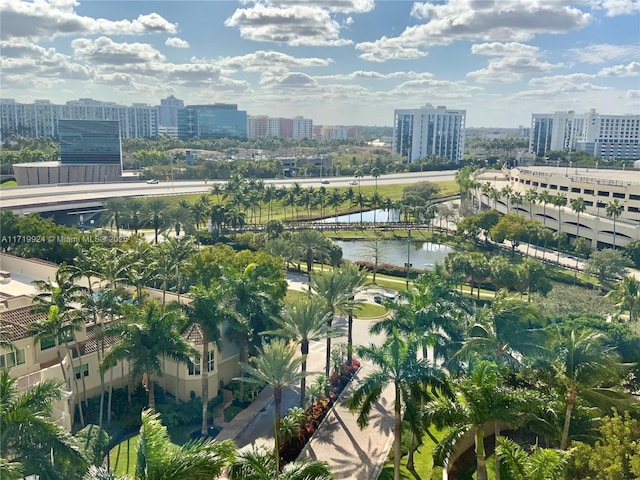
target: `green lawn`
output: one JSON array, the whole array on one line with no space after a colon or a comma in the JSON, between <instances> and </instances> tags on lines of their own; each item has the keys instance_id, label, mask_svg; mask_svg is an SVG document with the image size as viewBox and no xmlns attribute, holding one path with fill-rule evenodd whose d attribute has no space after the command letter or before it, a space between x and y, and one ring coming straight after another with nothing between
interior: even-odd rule
<instances>
[{"instance_id":1,"label":"green lawn","mask_svg":"<svg viewBox=\"0 0 640 480\"><path fill-rule=\"evenodd\" d=\"M224 410L224 420L225 422L229 422L239 413L243 410L243 408L238 406L232 405L231 405L225 409Z\"/></svg>"},{"instance_id":2,"label":"green lawn","mask_svg":"<svg viewBox=\"0 0 640 480\"><path fill-rule=\"evenodd\" d=\"M442 467L433 468L433 450L436 444L429 435L425 435L422 446L418 448L414 455L414 463L415 471L411 472L406 467L407 456L404 456L401 461L401 471L400 478L403 480L442 480ZM378 477L378 480L393 480L393 447L390 452L389 458ZM433 435L437 442L444 436L444 432L434 430ZM402 435L407 435L406 427Z\"/></svg>"},{"instance_id":3,"label":"green lawn","mask_svg":"<svg viewBox=\"0 0 640 480\"><path fill-rule=\"evenodd\" d=\"M135 473L137 447L139 435L135 435L125 440L113 448L109 454L110 464L111 470L117 475L134 475Z\"/></svg>"},{"instance_id":4,"label":"green lawn","mask_svg":"<svg viewBox=\"0 0 640 480\"><path fill-rule=\"evenodd\" d=\"M354 312L354 317L359 318L376 318L384 316L388 311L386 308L378 304L364 303L362 308Z\"/></svg>"}]
</instances>

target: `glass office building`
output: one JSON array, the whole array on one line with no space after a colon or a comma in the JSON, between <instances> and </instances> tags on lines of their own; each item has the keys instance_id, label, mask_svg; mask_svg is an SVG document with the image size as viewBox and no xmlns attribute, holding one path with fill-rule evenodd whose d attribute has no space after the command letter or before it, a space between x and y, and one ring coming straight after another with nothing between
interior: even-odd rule
<instances>
[{"instance_id":1,"label":"glass office building","mask_svg":"<svg viewBox=\"0 0 640 480\"><path fill-rule=\"evenodd\" d=\"M60 161L61 165L80 164L121 164L121 143L119 121L77 120L58 120L58 132L60 144Z\"/></svg>"}]
</instances>

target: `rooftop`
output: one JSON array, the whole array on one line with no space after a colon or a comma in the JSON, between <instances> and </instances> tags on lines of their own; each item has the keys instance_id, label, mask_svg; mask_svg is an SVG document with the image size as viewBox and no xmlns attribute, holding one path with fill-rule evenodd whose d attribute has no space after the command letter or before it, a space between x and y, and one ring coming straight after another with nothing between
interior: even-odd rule
<instances>
[{"instance_id":1,"label":"rooftop","mask_svg":"<svg viewBox=\"0 0 640 480\"><path fill-rule=\"evenodd\" d=\"M544 176L559 175L575 181L583 181L590 178L594 183L603 182L608 183L612 181L618 182L622 184L640 184L640 170L633 169L623 170L598 169L590 168L578 168L563 166L558 167L552 166L530 166L525 167L520 167L513 169L525 173L531 172L535 175L546 175Z\"/></svg>"}]
</instances>

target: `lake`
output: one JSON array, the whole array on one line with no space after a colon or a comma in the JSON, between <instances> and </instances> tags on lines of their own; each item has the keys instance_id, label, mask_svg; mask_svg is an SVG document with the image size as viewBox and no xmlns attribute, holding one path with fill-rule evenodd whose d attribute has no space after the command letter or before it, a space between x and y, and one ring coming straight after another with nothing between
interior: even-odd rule
<instances>
[{"instance_id":1,"label":"lake","mask_svg":"<svg viewBox=\"0 0 640 480\"><path fill-rule=\"evenodd\" d=\"M420 241L411 241L409 248L406 240L379 240L380 250L380 257L378 263L386 263L403 267L407 261L408 256L413 268L418 269L432 269L435 264L443 264L444 260L448 253L455 251L452 247L445 245L435 243ZM353 261L365 261L372 262L373 254L371 245L374 242L365 240L341 241L334 240L334 243L342 248L344 258Z\"/></svg>"}]
</instances>

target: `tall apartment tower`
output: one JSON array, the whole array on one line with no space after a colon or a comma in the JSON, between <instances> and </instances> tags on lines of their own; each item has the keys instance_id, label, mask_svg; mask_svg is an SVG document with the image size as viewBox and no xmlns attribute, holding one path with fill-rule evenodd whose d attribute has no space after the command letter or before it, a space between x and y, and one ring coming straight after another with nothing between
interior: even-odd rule
<instances>
[{"instance_id":1,"label":"tall apartment tower","mask_svg":"<svg viewBox=\"0 0 640 480\"><path fill-rule=\"evenodd\" d=\"M178 128L178 112L180 109L184 109L184 101L179 99L172 95L164 99L161 99L158 109L158 122L161 127Z\"/></svg>"},{"instance_id":2,"label":"tall apartment tower","mask_svg":"<svg viewBox=\"0 0 640 480\"><path fill-rule=\"evenodd\" d=\"M573 111L563 112L556 112L552 114L532 114L532 120L529 147L529 151L539 157L543 157L547 151L560 151L565 152L584 151L594 156L604 158L615 158L623 160L635 160L640 158L640 115L601 115L592 108L588 114L577 114Z\"/></svg>"},{"instance_id":3,"label":"tall apartment tower","mask_svg":"<svg viewBox=\"0 0 640 480\"><path fill-rule=\"evenodd\" d=\"M410 163L429 156L434 155L446 158L451 162L457 163L463 160L464 151L466 110L450 110L443 106L434 107L428 104L418 109L394 109L394 128L392 148L394 153L398 153L407 157Z\"/></svg>"}]
</instances>

